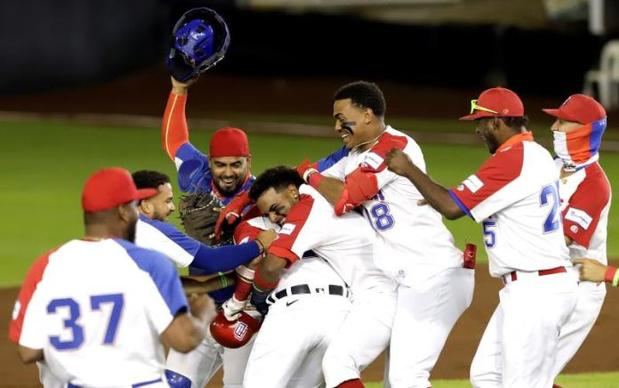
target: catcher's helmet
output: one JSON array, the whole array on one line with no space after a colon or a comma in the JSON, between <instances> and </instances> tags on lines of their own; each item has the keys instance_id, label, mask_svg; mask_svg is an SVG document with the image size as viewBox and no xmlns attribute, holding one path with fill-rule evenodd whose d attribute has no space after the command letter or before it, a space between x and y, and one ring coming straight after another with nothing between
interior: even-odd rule
<instances>
[{"instance_id":1,"label":"catcher's helmet","mask_svg":"<svg viewBox=\"0 0 619 388\"><path fill-rule=\"evenodd\" d=\"M230 42L230 36L228 28L224 20L215 11L204 7L192 9L183 14L176 24L172 32L172 41L170 50L167 60L167 66L170 73L175 79L183 82L195 77L212 67L224 58Z\"/></svg>"},{"instance_id":2,"label":"catcher's helmet","mask_svg":"<svg viewBox=\"0 0 619 388\"><path fill-rule=\"evenodd\" d=\"M245 312L241 312L239 318L234 321L228 321L222 311L220 311L210 325L210 331L213 338L221 345L228 348L237 348L246 344L258 330L260 326L260 322Z\"/></svg>"}]
</instances>

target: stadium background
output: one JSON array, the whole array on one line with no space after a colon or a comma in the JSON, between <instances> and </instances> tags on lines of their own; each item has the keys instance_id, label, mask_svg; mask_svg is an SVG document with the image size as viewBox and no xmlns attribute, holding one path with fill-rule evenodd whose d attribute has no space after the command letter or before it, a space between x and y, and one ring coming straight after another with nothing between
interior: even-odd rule
<instances>
[{"instance_id":1,"label":"stadium background","mask_svg":"<svg viewBox=\"0 0 619 388\"><path fill-rule=\"evenodd\" d=\"M18 285L32 260L43 251L81 234L79 195L84 178L95 168L111 165L162 170L173 176L173 167L160 148L159 125L170 83L162 63L170 29L177 17L192 6L207 5L217 9L229 23L233 41L227 58L192 88L188 108L192 143L205 150L212 130L223 125L236 125L250 132L254 174L273 164L295 164L306 156L314 160L341 145L331 130L331 95L340 84L360 78L379 82L388 102L387 122L409 132L421 143L432 177L452 186L476 168L488 154L469 124L454 120L468 110L470 102L483 88L502 84L521 93L536 137L549 147L551 119L540 112L540 108L558 105L567 95L581 90L585 72L597 65L603 44L617 35L611 24L602 34L594 33L587 17L587 1L393 0L374 1L342 0L281 0L197 1L132 0L8 1L0 3L0 46L5 60L0 62L0 158L1 163L0 198L5 221L1 230L0 280L0 331L6 331ZM479 227L469 220L447 223L461 246L469 240L479 245L482 264L477 272L475 300L455 328L435 370L435 379L465 379L473 352L496 302L500 283L488 275ZM619 370L619 343L614 332L619 321L619 293L611 291L593 332L565 372L580 374L563 378L568 387L619 387L619 373L590 374ZM0 386L37 386L36 368L22 366L4 335L0 341ZM615 186L619 186L619 134L616 111L610 111L601 162ZM619 214L616 187L609 223L609 257L619 258ZM382 365L380 360L365 373L368 381L381 381ZM467 386L463 383L435 381L434 387Z\"/></svg>"}]
</instances>

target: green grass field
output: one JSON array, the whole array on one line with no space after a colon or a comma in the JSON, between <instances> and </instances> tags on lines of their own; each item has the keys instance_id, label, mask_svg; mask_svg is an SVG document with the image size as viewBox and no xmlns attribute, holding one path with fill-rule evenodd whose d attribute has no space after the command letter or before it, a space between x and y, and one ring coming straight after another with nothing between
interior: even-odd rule
<instances>
[{"instance_id":1,"label":"green grass field","mask_svg":"<svg viewBox=\"0 0 619 388\"><path fill-rule=\"evenodd\" d=\"M2 232L3 248L0 253L0 286L18 285L27 268L37 255L50 248L82 233L80 194L83 181L95 168L117 165L133 170L148 168L164 171L174 177L174 166L161 149L159 129L84 126L44 121L25 122L1 122L0 127L5 134L0 155L0 165L4 166L0 185L0 201L3 205L5 219ZM294 165L305 157L316 159L341 146L337 138L331 139L252 134L250 140L253 157L253 172L257 174L266 168L278 164ZM454 185L473 172L488 155L483 146L469 146L422 144L429 172L434 179L446 185ZM476 242L481 248L480 227L467 218L447 223L460 246L466 241ZM619 257L619 239L611 237L619 235L619 215L618 196L615 194L609 224L609 256ZM612 182L619 182L619 154L609 153L602 156L602 162ZM206 150L210 132L193 131L191 135L192 144ZM481 249L481 261L486 258Z\"/></svg>"},{"instance_id":2,"label":"green grass field","mask_svg":"<svg viewBox=\"0 0 619 388\"><path fill-rule=\"evenodd\" d=\"M591 374L585 374L563 375L558 378L556 383L566 388L615 388L619 386L619 373L593 373ZM433 388L468 388L471 386L468 380L435 380L431 382ZM383 383L369 383L365 385L368 388L383 388Z\"/></svg>"}]
</instances>

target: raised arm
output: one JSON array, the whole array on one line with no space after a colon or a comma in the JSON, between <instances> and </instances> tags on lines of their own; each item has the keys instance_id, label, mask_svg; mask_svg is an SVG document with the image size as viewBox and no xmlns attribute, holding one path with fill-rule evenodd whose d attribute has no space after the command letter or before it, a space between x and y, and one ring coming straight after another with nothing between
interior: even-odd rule
<instances>
[{"instance_id":1,"label":"raised arm","mask_svg":"<svg viewBox=\"0 0 619 388\"><path fill-rule=\"evenodd\" d=\"M172 77L172 88L170 93L168 99L162 123L161 140L162 138L162 147L170 159L174 161L177 150L184 144L189 141L189 135L187 122L185 112L188 90L191 83L182 83L177 81Z\"/></svg>"}]
</instances>

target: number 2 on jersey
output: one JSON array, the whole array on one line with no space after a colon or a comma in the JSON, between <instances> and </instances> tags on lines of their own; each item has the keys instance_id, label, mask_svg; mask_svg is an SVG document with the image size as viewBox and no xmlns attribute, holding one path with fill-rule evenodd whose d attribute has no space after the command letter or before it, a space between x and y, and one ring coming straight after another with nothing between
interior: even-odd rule
<instances>
[{"instance_id":1,"label":"number 2 on jersey","mask_svg":"<svg viewBox=\"0 0 619 388\"><path fill-rule=\"evenodd\" d=\"M558 229L560 225L559 212L559 206L560 202L557 185L548 185L543 187L540 197L540 206L546 206L550 205L550 210L546 219L543 225L543 229L544 233L552 232Z\"/></svg>"},{"instance_id":2,"label":"number 2 on jersey","mask_svg":"<svg viewBox=\"0 0 619 388\"><path fill-rule=\"evenodd\" d=\"M71 340L64 340L59 336L49 336L51 345L58 350L66 350L75 349L81 346L84 340L84 331L82 326L77 322L81 316L80 305L72 298L53 299L48 305L47 310L48 314L56 314L58 309L68 308L69 316L64 322L64 328L71 331ZM123 294L104 294L90 297L91 310L96 311L101 310L102 305L111 304L111 310L109 319L103 342L105 344L112 344L114 341L124 302Z\"/></svg>"}]
</instances>

